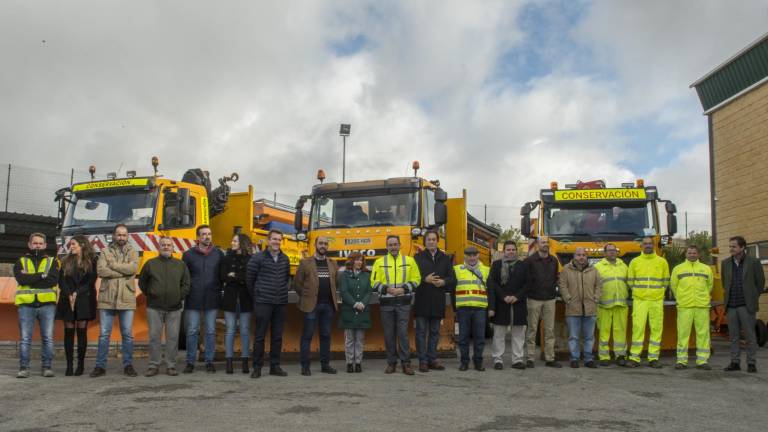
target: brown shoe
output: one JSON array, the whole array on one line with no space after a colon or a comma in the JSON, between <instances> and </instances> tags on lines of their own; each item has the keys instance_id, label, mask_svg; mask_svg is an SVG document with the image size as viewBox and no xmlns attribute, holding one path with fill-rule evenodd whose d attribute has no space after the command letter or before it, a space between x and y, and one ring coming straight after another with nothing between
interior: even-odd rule
<instances>
[{"instance_id":1,"label":"brown shoe","mask_svg":"<svg viewBox=\"0 0 768 432\"><path fill-rule=\"evenodd\" d=\"M391 374L395 372L396 370L396 365L394 364L388 364L388 365L385 370L386 375L387 374Z\"/></svg>"},{"instance_id":2,"label":"brown shoe","mask_svg":"<svg viewBox=\"0 0 768 432\"><path fill-rule=\"evenodd\" d=\"M430 369L427 363L420 363L419 366L419 372L425 373L429 372Z\"/></svg>"},{"instance_id":3,"label":"brown shoe","mask_svg":"<svg viewBox=\"0 0 768 432\"><path fill-rule=\"evenodd\" d=\"M178 374L177 370L174 368L167 368L166 373L169 376L177 376Z\"/></svg>"},{"instance_id":4,"label":"brown shoe","mask_svg":"<svg viewBox=\"0 0 768 432\"><path fill-rule=\"evenodd\" d=\"M428 367L433 370L437 370L441 371L446 369L445 368L439 361L435 361L430 363L429 363Z\"/></svg>"},{"instance_id":5,"label":"brown shoe","mask_svg":"<svg viewBox=\"0 0 768 432\"><path fill-rule=\"evenodd\" d=\"M159 374L158 368L154 367L151 367L146 371L145 376L146 377L153 377Z\"/></svg>"},{"instance_id":6,"label":"brown shoe","mask_svg":"<svg viewBox=\"0 0 768 432\"><path fill-rule=\"evenodd\" d=\"M402 366L403 373L407 375L414 375L415 373L410 364L406 364Z\"/></svg>"}]
</instances>

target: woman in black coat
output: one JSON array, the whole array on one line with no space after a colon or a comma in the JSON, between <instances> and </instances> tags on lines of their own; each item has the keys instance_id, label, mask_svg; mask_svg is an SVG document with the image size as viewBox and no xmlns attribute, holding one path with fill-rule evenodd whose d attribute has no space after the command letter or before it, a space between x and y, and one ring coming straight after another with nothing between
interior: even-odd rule
<instances>
[{"instance_id":1,"label":"woman in black coat","mask_svg":"<svg viewBox=\"0 0 768 432\"><path fill-rule=\"evenodd\" d=\"M60 294L56 310L56 319L64 321L65 331L64 345L67 364L66 376L76 375L81 376L84 370L84 359L87 347L87 323L96 318L96 302L97 258L93 249L85 236L77 235L70 239L68 244L69 254L63 259L59 281ZM77 369L73 371L73 357L75 332L77 336L77 354L78 360Z\"/></svg>"},{"instance_id":2,"label":"woman in black coat","mask_svg":"<svg viewBox=\"0 0 768 432\"><path fill-rule=\"evenodd\" d=\"M519 260L517 256L517 246L512 240L504 243L504 254L501 260L493 261L488 279L488 307L490 320L494 328L494 336L492 346L492 353L495 369L503 369L503 363L502 359L505 349L505 339L507 327L512 325L512 368L525 369L524 356L525 328L527 321L527 306L526 299L527 267L525 261Z\"/></svg>"},{"instance_id":3,"label":"woman in black coat","mask_svg":"<svg viewBox=\"0 0 768 432\"><path fill-rule=\"evenodd\" d=\"M253 247L249 237L242 234L237 234L233 238L229 249L220 266L220 272L223 289L222 307L224 311L226 326L225 336L226 374L233 374L234 339L239 315L239 323L241 343L242 373L249 373L249 340L251 313L253 309L253 302L245 281L246 267L251 255Z\"/></svg>"}]
</instances>

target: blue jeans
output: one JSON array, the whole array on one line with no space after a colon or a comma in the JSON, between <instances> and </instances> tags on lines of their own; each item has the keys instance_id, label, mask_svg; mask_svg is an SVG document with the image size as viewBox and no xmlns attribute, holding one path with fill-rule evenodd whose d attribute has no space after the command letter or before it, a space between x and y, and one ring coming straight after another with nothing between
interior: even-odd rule
<instances>
[{"instance_id":1,"label":"blue jeans","mask_svg":"<svg viewBox=\"0 0 768 432\"><path fill-rule=\"evenodd\" d=\"M567 316L566 319L569 331L568 345L570 353L570 357L572 361L578 361L581 355L580 348L580 339L583 335L584 341L584 361L589 362L594 360L594 355L593 353L596 316Z\"/></svg>"},{"instance_id":2,"label":"blue jeans","mask_svg":"<svg viewBox=\"0 0 768 432\"><path fill-rule=\"evenodd\" d=\"M99 309L100 321L100 333L98 343L98 348L95 367L106 369L107 359L111 334L113 326L113 322L116 315L119 317L120 330L122 339L121 350L123 357L123 368L132 364L133 344L132 326L135 310L125 310Z\"/></svg>"},{"instance_id":3,"label":"blue jeans","mask_svg":"<svg viewBox=\"0 0 768 432\"><path fill-rule=\"evenodd\" d=\"M225 338L225 352L226 358L234 358L234 343L236 328L236 323L239 314L239 327L241 342L241 358L249 358L250 354L250 326L251 312L241 312L239 303L237 304L237 312L224 311L226 325Z\"/></svg>"},{"instance_id":4,"label":"blue jeans","mask_svg":"<svg viewBox=\"0 0 768 432\"><path fill-rule=\"evenodd\" d=\"M198 342L200 330L200 323L201 315L204 315L205 346L204 359L206 363L210 363L214 361L215 347L215 334L216 330L215 321L218 313L217 309L203 311L199 310L185 310L187 323L186 328L186 360L188 364L194 365L196 361L198 353Z\"/></svg>"},{"instance_id":5,"label":"blue jeans","mask_svg":"<svg viewBox=\"0 0 768 432\"><path fill-rule=\"evenodd\" d=\"M39 307L25 306L19 306L18 310L19 326L21 339L20 346L20 369L29 369L30 361L30 351L35 321L39 321L41 337L42 351L42 365L43 369L50 369L53 357L53 336L54 330L55 304L48 304Z\"/></svg>"},{"instance_id":6,"label":"blue jeans","mask_svg":"<svg viewBox=\"0 0 768 432\"><path fill-rule=\"evenodd\" d=\"M467 365L469 362L469 339L472 338L474 343L472 359L475 365L481 365L483 360L483 353L485 341L485 334L487 309L476 307L461 307L457 309L457 314L459 326L459 342L460 358L461 364Z\"/></svg>"},{"instance_id":7,"label":"blue jeans","mask_svg":"<svg viewBox=\"0 0 768 432\"><path fill-rule=\"evenodd\" d=\"M334 313L334 307L329 303L324 303L318 302L314 310L304 314L303 331L300 343L300 362L302 367L309 367L310 363L310 349L315 327L319 326L320 356L321 365L328 365L330 361L331 329Z\"/></svg>"},{"instance_id":8,"label":"blue jeans","mask_svg":"<svg viewBox=\"0 0 768 432\"><path fill-rule=\"evenodd\" d=\"M440 336L440 328L441 318L415 317L416 325L416 345L420 364L436 362L437 357L437 348Z\"/></svg>"}]
</instances>

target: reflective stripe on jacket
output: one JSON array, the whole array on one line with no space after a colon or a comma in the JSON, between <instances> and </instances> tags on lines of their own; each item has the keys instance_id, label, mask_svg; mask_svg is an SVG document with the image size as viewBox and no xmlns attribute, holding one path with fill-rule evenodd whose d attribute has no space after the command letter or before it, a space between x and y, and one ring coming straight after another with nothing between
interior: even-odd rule
<instances>
[{"instance_id":1,"label":"reflective stripe on jacket","mask_svg":"<svg viewBox=\"0 0 768 432\"><path fill-rule=\"evenodd\" d=\"M490 270L490 268L479 262L475 267L474 271L464 264L454 266L454 270L457 282L455 294L456 304L456 308L467 307L472 307L487 308L488 302L486 284Z\"/></svg>"},{"instance_id":2,"label":"reflective stripe on jacket","mask_svg":"<svg viewBox=\"0 0 768 432\"><path fill-rule=\"evenodd\" d=\"M627 306L628 290L627 279L628 267L621 259L617 259L613 264L604 258L594 266L599 273L602 279L602 290L599 302L599 306L605 308L610 308L618 306Z\"/></svg>"},{"instance_id":3,"label":"reflective stripe on jacket","mask_svg":"<svg viewBox=\"0 0 768 432\"><path fill-rule=\"evenodd\" d=\"M633 259L629 265L628 274L628 284L632 291L633 299L640 300L663 301L666 289L669 283L669 269L667 261L663 257L653 254L643 254Z\"/></svg>"},{"instance_id":4,"label":"reflective stripe on jacket","mask_svg":"<svg viewBox=\"0 0 768 432\"><path fill-rule=\"evenodd\" d=\"M19 285L15 294L15 304L16 306L36 303L36 298L38 303L55 303L57 300L57 295L56 286L49 288L36 288L26 285ZM33 260L28 257L21 257L20 262L23 274L32 274L41 273L47 275L50 271L56 260L54 257L44 257L40 262L36 269Z\"/></svg>"},{"instance_id":5,"label":"reflective stripe on jacket","mask_svg":"<svg viewBox=\"0 0 768 432\"><path fill-rule=\"evenodd\" d=\"M387 293L387 288L403 288L405 295L410 295L420 283L421 277L418 267L415 261L412 257L401 254L394 258L390 253L376 260L371 271L371 277L372 289L378 292L382 296L394 297Z\"/></svg>"},{"instance_id":6,"label":"reflective stripe on jacket","mask_svg":"<svg viewBox=\"0 0 768 432\"><path fill-rule=\"evenodd\" d=\"M711 301L711 292L713 288L713 276L710 267L698 261L692 262L686 260L674 268L671 275L671 289L675 297L678 307L710 307Z\"/></svg>"}]
</instances>

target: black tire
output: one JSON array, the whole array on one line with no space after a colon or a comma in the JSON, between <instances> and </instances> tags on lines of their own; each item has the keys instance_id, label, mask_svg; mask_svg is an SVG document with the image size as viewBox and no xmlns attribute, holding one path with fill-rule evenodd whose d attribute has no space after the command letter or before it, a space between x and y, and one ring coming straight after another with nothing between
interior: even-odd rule
<instances>
[{"instance_id":1,"label":"black tire","mask_svg":"<svg viewBox=\"0 0 768 432\"><path fill-rule=\"evenodd\" d=\"M763 347L768 340L768 329L765 323L761 320L757 320L755 327L756 337L758 346Z\"/></svg>"}]
</instances>

